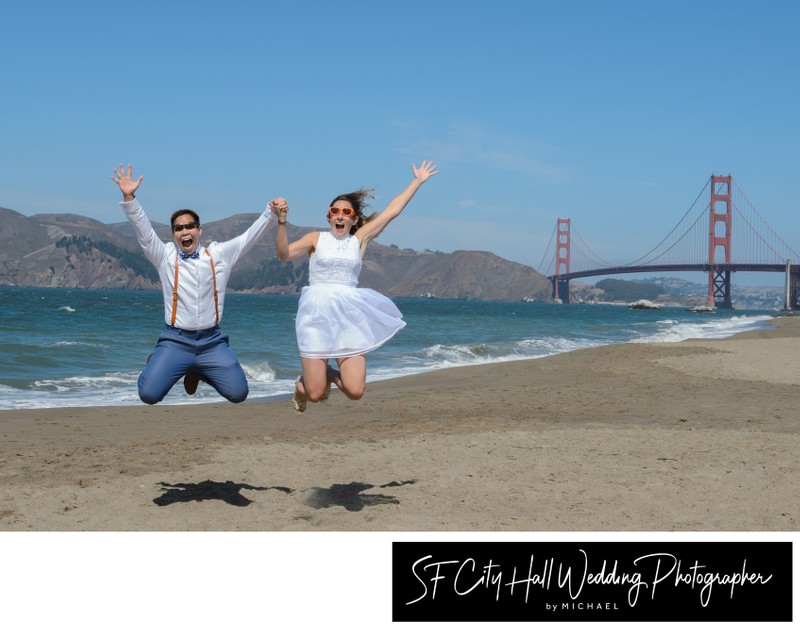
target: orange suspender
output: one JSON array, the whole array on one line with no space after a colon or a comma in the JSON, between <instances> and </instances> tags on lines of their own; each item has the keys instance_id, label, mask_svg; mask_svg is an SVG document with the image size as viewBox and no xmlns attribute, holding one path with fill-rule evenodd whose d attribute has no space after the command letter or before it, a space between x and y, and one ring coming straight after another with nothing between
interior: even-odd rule
<instances>
[{"instance_id":1,"label":"orange suspender","mask_svg":"<svg viewBox=\"0 0 800 630\"><path fill-rule=\"evenodd\" d=\"M176 257L173 291L173 299L172 308L171 325L174 327L176 319L178 297L179 257ZM215 271L213 259L206 248L205 252L209 257L212 273L212 277L214 289L214 296L216 320L216 324L219 325L219 312L218 295Z\"/></svg>"},{"instance_id":2,"label":"orange suspender","mask_svg":"<svg viewBox=\"0 0 800 630\"><path fill-rule=\"evenodd\" d=\"M176 319L177 306L178 298L178 281L179 271L178 262L179 256L176 256L175 267L174 281L173 290L173 299L172 308L171 325L174 327Z\"/></svg>"},{"instance_id":3,"label":"orange suspender","mask_svg":"<svg viewBox=\"0 0 800 630\"><path fill-rule=\"evenodd\" d=\"M216 324L218 325L220 320L219 313L218 295L214 263L212 258L207 248L205 252L209 257L210 264L212 272L212 277L214 289L215 315L216 313Z\"/></svg>"}]
</instances>

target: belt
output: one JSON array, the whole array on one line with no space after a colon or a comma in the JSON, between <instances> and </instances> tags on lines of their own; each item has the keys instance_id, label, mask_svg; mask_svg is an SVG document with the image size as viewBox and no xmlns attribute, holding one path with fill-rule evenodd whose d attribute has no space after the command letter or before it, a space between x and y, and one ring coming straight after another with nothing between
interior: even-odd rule
<instances>
[{"instance_id":1,"label":"belt","mask_svg":"<svg viewBox=\"0 0 800 630\"><path fill-rule=\"evenodd\" d=\"M187 330L172 326L173 325L166 324L164 328L177 334L197 338L208 336L220 330L220 326L216 325L210 328L201 330Z\"/></svg>"}]
</instances>

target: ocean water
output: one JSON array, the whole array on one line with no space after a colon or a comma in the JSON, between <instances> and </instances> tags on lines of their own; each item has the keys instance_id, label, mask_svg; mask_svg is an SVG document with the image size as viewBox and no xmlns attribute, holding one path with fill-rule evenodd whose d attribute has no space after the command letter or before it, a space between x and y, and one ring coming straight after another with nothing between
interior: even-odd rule
<instances>
[{"instance_id":1,"label":"ocean water","mask_svg":"<svg viewBox=\"0 0 800 630\"><path fill-rule=\"evenodd\" d=\"M126 291L43 289L0 287L0 409L71 407L103 405L140 405L135 381L163 326L163 304L161 291ZM395 300L408 325L384 346L368 355L368 382L456 366L534 358L594 346L627 342L652 343L697 338L722 338L744 330L767 326L774 313L759 311L720 310L712 314L687 312L679 308L663 308L657 311L633 311L618 305L565 305L519 302L485 302L404 298ZM300 366L293 328L298 297L231 294L226 296L224 327L249 379L251 402L290 394ZM183 404L201 402L227 402L202 382L195 397L186 396L180 381L161 404Z\"/></svg>"}]
</instances>

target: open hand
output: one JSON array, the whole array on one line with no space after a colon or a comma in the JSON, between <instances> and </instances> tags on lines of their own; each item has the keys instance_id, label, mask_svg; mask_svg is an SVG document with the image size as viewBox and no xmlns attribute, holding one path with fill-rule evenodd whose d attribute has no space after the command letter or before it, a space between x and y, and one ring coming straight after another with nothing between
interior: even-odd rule
<instances>
[{"instance_id":1,"label":"open hand","mask_svg":"<svg viewBox=\"0 0 800 630\"><path fill-rule=\"evenodd\" d=\"M115 175L110 178L116 183L117 183L126 201L132 200L143 179L143 176L139 176L135 181L132 176L132 168L130 164L128 164L127 174L121 162L119 167L114 169L114 173Z\"/></svg>"},{"instance_id":2,"label":"open hand","mask_svg":"<svg viewBox=\"0 0 800 630\"><path fill-rule=\"evenodd\" d=\"M438 174L438 171L432 161L423 160L419 168L412 163L412 168L414 173L414 177L422 183L423 183L432 176Z\"/></svg>"}]
</instances>

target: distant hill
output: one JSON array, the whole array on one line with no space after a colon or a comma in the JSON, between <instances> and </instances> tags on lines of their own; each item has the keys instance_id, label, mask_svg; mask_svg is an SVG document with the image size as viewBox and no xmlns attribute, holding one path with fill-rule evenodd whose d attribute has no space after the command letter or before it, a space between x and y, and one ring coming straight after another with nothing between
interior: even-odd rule
<instances>
[{"instance_id":1,"label":"distant hill","mask_svg":"<svg viewBox=\"0 0 800 630\"><path fill-rule=\"evenodd\" d=\"M596 283L596 287L603 290L607 300L631 302L642 299L649 300L655 300L664 292L661 286L654 284L648 284L609 278Z\"/></svg>"},{"instance_id":2,"label":"distant hill","mask_svg":"<svg viewBox=\"0 0 800 630\"><path fill-rule=\"evenodd\" d=\"M40 214L28 217L10 209L0 208L0 285L66 288L159 289L158 279L154 269L142 254L129 223L125 221L108 224L74 214ZM451 253L418 252L372 242L366 252L359 286L372 288L390 296L416 296L484 300L516 300L551 301L551 285L546 278L531 268L482 251L458 251ZM229 281L229 290L266 293L297 293L308 282L307 260L282 263L276 259L273 227L236 266ZM240 214L204 225L203 236L210 240L226 240L243 232L256 218L258 214ZM288 225L289 239L293 240L314 229ZM171 239L169 226L153 222L154 229L163 240Z\"/></svg>"},{"instance_id":3,"label":"distant hill","mask_svg":"<svg viewBox=\"0 0 800 630\"><path fill-rule=\"evenodd\" d=\"M574 281L570 283L570 294L572 303L600 303L607 302L628 303L641 299L647 299L663 305L682 306L686 307L705 306L707 302L708 287L707 283L694 282L672 277L654 277L630 280L610 279L598 281L595 286ZM731 292L734 309L781 310L785 302L784 289L776 287L755 287L737 284L735 276L732 282ZM702 278L704 274L697 273L698 278Z\"/></svg>"}]
</instances>

